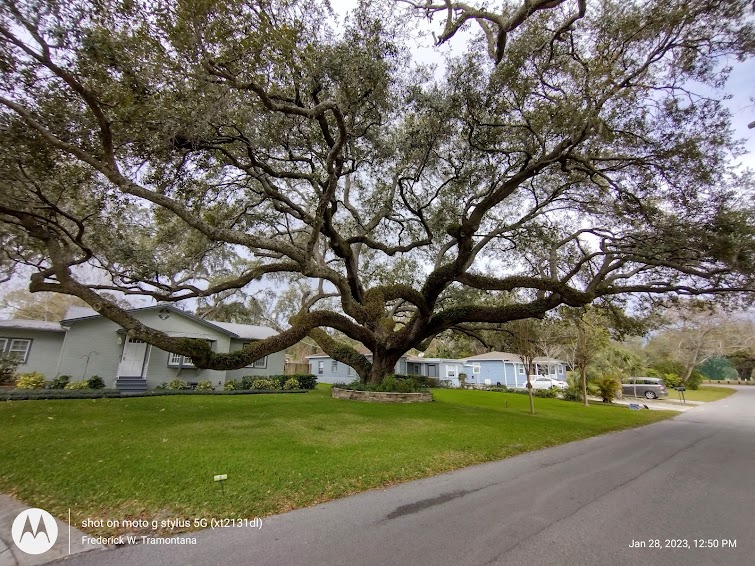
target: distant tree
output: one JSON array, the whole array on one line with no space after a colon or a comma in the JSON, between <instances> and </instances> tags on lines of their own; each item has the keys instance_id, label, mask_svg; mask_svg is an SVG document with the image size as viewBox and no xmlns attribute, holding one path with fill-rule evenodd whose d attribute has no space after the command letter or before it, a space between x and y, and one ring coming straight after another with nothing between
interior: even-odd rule
<instances>
[{"instance_id":1,"label":"distant tree","mask_svg":"<svg viewBox=\"0 0 755 566\"><path fill-rule=\"evenodd\" d=\"M755 377L755 350L739 350L727 356L736 369L739 378L745 380L749 380Z\"/></svg>"},{"instance_id":2,"label":"distant tree","mask_svg":"<svg viewBox=\"0 0 755 566\"><path fill-rule=\"evenodd\" d=\"M9 311L11 318L29 320L58 321L62 320L68 308L72 306L88 307L87 303L74 296L51 293L37 293L33 294L22 288L5 293L0 300L0 308Z\"/></svg>"},{"instance_id":3,"label":"distant tree","mask_svg":"<svg viewBox=\"0 0 755 566\"><path fill-rule=\"evenodd\" d=\"M523 364L526 377L526 386L529 398L530 415L535 415L534 400L531 379L535 369L535 358L542 355L541 342L540 336L542 329L542 322L536 319L525 319L510 322L503 326L503 334L508 336L508 341L510 345L509 350L519 356Z\"/></svg>"},{"instance_id":4,"label":"distant tree","mask_svg":"<svg viewBox=\"0 0 755 566\"><path fill-rule=\"evenodd\" d=\"M728 358L720 356L715 356L709 358L698 366L697 369L705 378L714 380L733 379L737 379L738 375L736 367Z\"/></svg>"},{"instance_id":5,"label":"distant tree","mask_svg":"<svg viewBox=\"0 0 755 566\"><path fill-rule=\"evenodd\" d=\"M610 337L608 329L608 319L598 311L589 308L584 310L573 310L564 312L564 319L567 324L566 344L570 346L574 366L579 373L582 391L582 398L585 406L589 405L587 394L587 370L599 354L608 346Z\"/></svg>"},{"instance_id":6,"label":"distant tree","mask_svg":"<svg viewBox=\"0 0 755 566\"><path fill-rule=\"evenodd\" d=\"M755 345L755 325L747 321L733 319L730 314L717 310L712 304L695 301L679 303L665 313L668 323L665 329L654 336L648 344L647 350L651 363L654 367L667 360L677 363L680 367L679 374L682 383L686 385L696 368L711 358L727 355Z\"/></svg>"}]
</instances>

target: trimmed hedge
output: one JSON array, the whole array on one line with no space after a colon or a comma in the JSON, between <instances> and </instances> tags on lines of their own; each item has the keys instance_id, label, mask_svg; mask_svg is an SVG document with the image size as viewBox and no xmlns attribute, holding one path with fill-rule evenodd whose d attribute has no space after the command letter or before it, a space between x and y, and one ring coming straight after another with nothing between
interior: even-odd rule
<instances>
[{"instance_id":1,"label":"trimmed hedge","mask_svg":"<svg viewBox=\"0 0 755 566\"><path fill-rule=\"evenodd\" d=\"M293 379L297 380L298 384L298 389L302 389L307 390L314 389L317 384L317 377L312 374L292 374L290 375L280 375L262 376L248 375L241 378L240 382L236 382L236 389L250 389L254 388L253 383L258 380L273 381L276 389L283 389L285 384L289 381Z\"/></svg>"},{"instance_id":2,"label":"trimmed hedge","mask_svg":"<svg viewBox=\"0 0 755 566\"><path fill-rule=\"evenodd\" d=\"M276 390L272 391L260 390L237 390L223 391L201 390L153 390L142 392L122 392L114 389L58 390L19 390L15 389L7 392L0 392L0 401L35 400L76 399L123 398L180 395L241 395L307 393L307 390Z\"/></svg>"},{"instance_id":3,"label":"trimmed hedge","mask_svg":"<svg viewBox=\"0 0 755 566\"><path fill-rule=\"evenodd\" d=\"M10 401L21 400L42 400L65 399L88 399L120 397L122 392L112 389L65 389L23 390L15 389L7 392L0 393L0 400Z\"/></svg>"}]
</instances>

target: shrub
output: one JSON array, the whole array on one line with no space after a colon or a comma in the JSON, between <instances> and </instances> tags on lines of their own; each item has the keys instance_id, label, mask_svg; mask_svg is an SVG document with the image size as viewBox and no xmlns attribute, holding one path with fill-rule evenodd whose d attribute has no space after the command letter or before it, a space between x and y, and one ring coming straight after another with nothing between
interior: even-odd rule
<instances>
[{"instance_id":1,"label":"shrub","mask_svg":"<svg viewBox=\"0 0 755 566\"><path fill-rule=\"evenodd\" d=\"M175 379L168 383L167 388L171 390L184 390L189 389L188 384L183 380L179 379Z\"/></svg>"},{"instance_id":2,"label":"shrub","mask_svg":"<svg viewBox=\"0 0 755 566\"><path fill-rule=\"evenodd\" d=\"M704 376L696 370L692 372L692 373L685 384L684 384L688 389L695 390L699 389L700 384L703 382Z\"/></svg>"},{"instance_id":3,"label":"shrub","mask_svg":"<svg viewBox=\"0 0 755 566\"><path fill-rule=\"evenodd\" d=\"M238 381L234 380L229 380L224 383L223 387L224 391L233 391L241 389L241 385Z\"/></svg>"},{"instance_id":4,"label":"shrub","mask_svg":"<svg viewBox=\"0 0 755 566\"><path fill-rule=\"evenodd\" d=\"M317 384L317 377L312 374L294 374L289 377L297 379L299 385L299 389L303 389L308 390L314 389Z\"/></svg>"},{"instance_id":5,"label":"shrub","mask_svg":"<svg viewBox=\"0 0 755 566\"><path fill-rule=\"evenodd\" d=\"M70 379L70 375L61 375L52 380L48 388L51 389L61 390L65 388L65 386L69 383Z\"/></svg>"},{"instance_id":6,"label":"shrub","mask_svg":"<svg viewBox=\"0 0 755 566\"><path fill-rule=\"evenodd\" d=\"M256 378L253 376L243 376L240 381L239 383L240 385L240 389L247 390L252 388L252 383Z\"/></svg>"},{"instance_id":7,"label":"shrub","mask_svg":"<svg viewBox=\"0 0 755 566\"><path fill-rule=\"evenodd\" d=\"M84 380L77 381L71 382L65 385L64 390L81 390L90 389L88 381Z\"/></svg>"},{"instance_id":8,"label":"shrub","mask_svg":"<svg viewBox=\"0 0 755 566\"><path fill-rule=\"evenodd\" d=\"M21 360L17 356L4 353L0 353L0 384L13 383L16 371Z\"/></svg>"},{"instance_id":9,"label":"shrub","mask_svg":"<svg viewBox=\"0 0 755 566\"><path fill-rule=\"evenodd\" d=\"M97 375L93 375L87 380L90 389L101 389L105 388L105 383L103 379Z\"/></svg>"},{"instance_id":10,"label":"shrub","mask_svg":"<svg viewBox=\"0 0 755 566\"><path fill-rule=\"evenodd\" d=\"M17 389L44 389L45 385L45 376L38 372L32 372L30 373L21 374L17 379L15 385Z\"/></svg>"},{"instance_id":11,"label":"shrub","mask_svg":"<svg viewBox=\"0 0 755 566\"><path fill-rule=\"evenodd\" d=\"M266 378L258 378L253 380L251 385L251 389L258 390L275 390L280 389L277 380Z\"/></svg>"},{"instance_id":12,"label":"shrub","mask_svg":"<svg viewBox=\"0 0 755 566\"><path fill-rule=\"evenodd\" d=\"M621 390L621 385L618 379L612 375L606 375L596 380L596 385L598 389L599 396L602 398L603 402L612 403L613 401Z\"/></svg>"},{"instance_id":13,"label":"shrub","mask_svg":"<svg viewBox=\"0 0 755 566\"><path fill-rule=\"evenodd\" d=\"M198 382L198 383L196 387L197 390L213 390L212 384L211 384L210 380L205 380Z\"/></svg>"},{"instance_id":14,"label":"shrub","mask_svg":"<svg viewBox=\"0 0 755 566\"><path fill-rule=\"evenodd\" d=\"M299 380L298 380L294 377L292 377L285 381L283 385L283 390L292 390L299 389Z\"/></svg>"}]
</instances>

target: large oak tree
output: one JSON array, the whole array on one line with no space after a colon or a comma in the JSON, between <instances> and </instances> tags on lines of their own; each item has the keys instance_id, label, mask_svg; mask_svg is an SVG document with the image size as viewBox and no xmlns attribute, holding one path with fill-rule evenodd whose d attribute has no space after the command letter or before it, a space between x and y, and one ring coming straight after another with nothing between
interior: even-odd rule
<instances>
[{"instance_id":1,"label":"large oak tree","mask_svg":"<svg viewBox=\"0 0 755 566\"><path fill-rule=\"evenodd\" d=\"M440 333L470 325L540 317L561 305L580 306L609 297L637 293L698 294L753 291L752 190L746 179L734 178L731 161L738 151L719 89L727 75L726 61L751 56L755 43L744 0L512 0L485 7L453 2L363 2L340 29L330 29L331 13L318 0L49 0L0 2L0 213L3 268L32 268L30 289L78 296L139 339L190 357L199 368L238 368L311 335L330 356L352 365L363 378L378 382L409 348L423 348ZM203 343L171 337L143 325L102 294L117 292L177 303L246 288L258 281L281 289L290 284L304 291L286 330L239 353L215 354ZM441 73L412 62L412 29L429 18L446 58ZM373 353L371 360L334 338L338 334L362 343Z\"/></svg>"}]
</instances>

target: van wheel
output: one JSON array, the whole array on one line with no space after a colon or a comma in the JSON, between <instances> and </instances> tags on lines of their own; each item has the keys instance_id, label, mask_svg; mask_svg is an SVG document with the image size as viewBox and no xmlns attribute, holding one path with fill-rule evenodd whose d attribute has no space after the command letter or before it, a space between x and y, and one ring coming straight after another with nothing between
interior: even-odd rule
<instances>
[{"instance_id":1,"label":"van wheel","mask_svg":"<svg viewBox=\"0 0 755 566\"><path fill-rule=\"evenodd\" d=\"M652 391L646 391L644 395L647 399L656 399L657 397L657 395Z\"/></svg>"}]
</instances>

